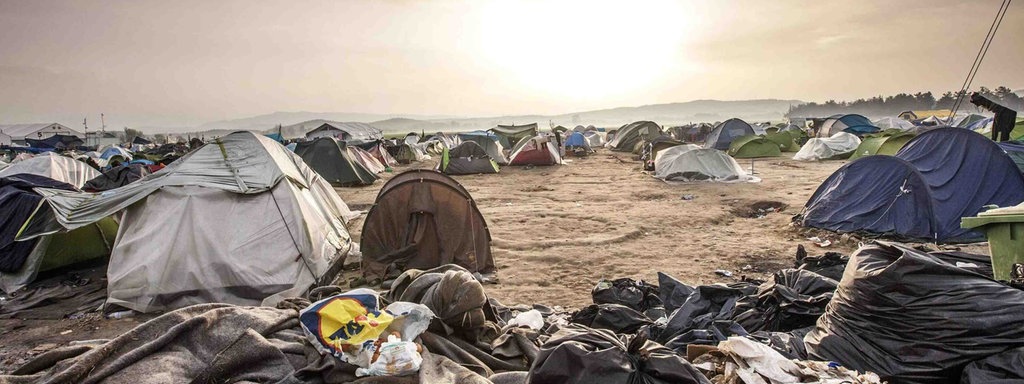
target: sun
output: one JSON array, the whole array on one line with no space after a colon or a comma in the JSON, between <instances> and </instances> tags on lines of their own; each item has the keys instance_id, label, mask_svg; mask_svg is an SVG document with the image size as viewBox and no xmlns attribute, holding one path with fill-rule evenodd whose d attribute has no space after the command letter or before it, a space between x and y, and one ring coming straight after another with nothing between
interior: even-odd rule
<instances>
[{"instance_id":1,"label":"sun","mask_svg":"<svg viewBox=\"0 0 1024 384\"><path fill-rule=\"evenodd\" d=\"M680 4L666 1L622 2L580 1L556 2L499 2L486 4L480 19L480 41L483 58L528 90L582 100L607 98L616 94L637 92L648 87L686 63L681 63L689 30L688 14Z\"/></svg>"}]
</instances>

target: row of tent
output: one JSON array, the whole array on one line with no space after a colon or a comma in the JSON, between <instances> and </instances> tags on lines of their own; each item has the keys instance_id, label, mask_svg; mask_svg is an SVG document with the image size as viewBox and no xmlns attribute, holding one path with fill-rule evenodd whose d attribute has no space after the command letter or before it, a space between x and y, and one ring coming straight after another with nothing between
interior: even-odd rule
<instances>
[{"instance_id":1,"label":"row of tent","mask_svg":"<svg viewBox=\"0 0 1024 384\"><path fill-rule=\"evenodd\" d=\"M237 132L218 139L189 153L158 172L102 193L86 193L80 189L99 173L82 162L63 156L38 157L14 164L0 171L0 201L5 213L0 221L0 287L9 294L32 282L40 273L85 261L107 257L107 304L143 312L163 311L199 303L222 302L249 306L303 294L313 287L331 283L353 243L345 226L360 213L352 212L323 177L308 166L303 158L271 139L248 132ZM495 274L487 225L468 192L453 179L432 170L415 170L395 176L384 185L366 218L362 235L363 273L369 278L380 278L408 268L430 268L455 262L470 271L486 276ZM314 146L338 143L334 139L309 143Z\"/></svg>"}]
</instances>

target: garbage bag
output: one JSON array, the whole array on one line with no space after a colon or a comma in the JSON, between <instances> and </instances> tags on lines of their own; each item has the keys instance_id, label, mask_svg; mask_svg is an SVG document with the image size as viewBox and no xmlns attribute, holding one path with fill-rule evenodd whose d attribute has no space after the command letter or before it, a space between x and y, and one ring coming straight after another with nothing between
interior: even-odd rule
<instances>
[{"instance_id":1,"label":"garbage bag","mask_svg":"<svg viewBox=\"0 0 1024 384\"><path fill-rule=\"evenodd\" d=\"M686 299L681 306L670 315L663 331L659 334L657 341L674 350L681 351L689 344L716 344L732 335L747 335L746 331L732 320L732 313L738 301L745 296L752 295L758 286L751 283L741 282L728 285L717 284L697 287Z\"/></svg>"},{"instance_id":2,"label":"garbage bag","mask_svg":"<svg viewBox=\"0 0 1024 384\"><path fill-rule=\"evenodd\" d=\"M758 289L757 294L740 299L733 313L733 319L749 332L765 331L776 332L785 332L814 325L825 309L838 285L837 281L808 270L794 269L784 269L774 273L773 280L762 284Z\"/></svg>"},{"instance_id":3,"label":"garbage bag","mask_svg":"<svg viewBox=\"0 0 1024 384\"><path fill-rule=\"evenodd\" d=\"M805 360L808 358L804 338L815 326L811 326L786 332L772 332L760 331L751 333L748 337L767 345L780 353L790 359Z\"/></svg>"},{"instance_id":4,"label":"garbage bag","mask_svg":"<svg viewBox=\"0 0 1024 384\"><path fill-rule=\"evenodd\" d=\"M864 246L855 252L834 296L812 332L805 337L810 358L838 362L853 369L876 372L886 381L905 383L956 383L967 364L1011 348L1024 347L1024 292L945 261L939 258L896 243L880 242L876 245Z\"/></svg>"},{"instance_id":5,"label":"garbage bag","mask_svg":"<svg viewBox=\"0 0 1024 384\"><path fill-rule=\"evenodd\" d=\"M584 325L591 328L609 330L616 333L626 333L630 334L635 333L643 326L653 324L653 321L643 314L623 305L613 304L595 304L583 308L572 316L570 320L573 323Z\"/></svg>"},{"instance_id":6,"label":"garbage bag","mask_svg":"<svg viewBox=\"0 0 1024 384\"><path fill-rule=\"evenodd\" d=\"M696 288L688 285L664 273L658 272L658 276L659 290L658 295L664 306L666 312L670 314L683 305Z\"/></svg>"},{"instance_id":7,"label":"garbage bag","mask_svg":"<svg viewBox=\"0 0 1024 384\"><path fill-rule=\"evenodd\" d=\"M809 256L797 259L794 266L798 269L814 272L837 281L841 279L844 271L850 258L837 252L826 252L825 254L817 256Z\"/></svg>"},{"instance_id":8,"label":"garbage bag","mask_svg":"<svg viewBox=\"0 0 1024 384\"><path fill-rule=\"evenodd\" d=\"M542 346L538 357L530 368L527 383L634 383L639 384L676 383L692 383L711 384L708 379L683 358L663 346L648 340L644 333L636 335L616 335L610 331L589 328L581 325L571 324L560 329Z\"/></svg>"},{"instance_id":9,"label":"garbage bag","mask_svg":"<svg viewBox=\"0 0 1024 384\"><path fill-rule=\"evenodd\" d=\"M619 304L633 309L640 312L645 312L653 308L663 307L662 303L658 295L658 287L649 284L643 281L638 281L628 278L622 278L614 280L600 280L592 291L592 296L594 304Z\"/></svg>"},{"instance_id":10,"label":"garbage bag","mask_svg":"<svg viewBox=\"0 0 1024 384\"><path fill-rule=\"evenodd\" d=\"M963 371L960 382L962 384L1009 384L1014 383L1018 384L1024 382L1024 347L1019 347L970 363Z\"/></svg>"}]
</instances>

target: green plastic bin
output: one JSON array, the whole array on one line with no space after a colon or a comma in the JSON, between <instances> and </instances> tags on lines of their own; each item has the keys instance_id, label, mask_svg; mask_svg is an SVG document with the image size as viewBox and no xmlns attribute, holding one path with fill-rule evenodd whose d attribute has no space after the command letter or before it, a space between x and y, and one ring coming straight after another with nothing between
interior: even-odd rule
<instances>
[{"instance_id":1,"label":"green plastic bin","mask_svg":"<svg viewBox=\"0 0 1024 384\"><path fill-rule=\"evenodd\" d=\"M993 209L980 213L975 217L963 217L961 224L962 228L971 229L978 229L984 232L988 238L995 280L1010 280L1012 266L1017 263L1024 264L1024 204L1011 207Z\"/></svg>"}]
</instances>

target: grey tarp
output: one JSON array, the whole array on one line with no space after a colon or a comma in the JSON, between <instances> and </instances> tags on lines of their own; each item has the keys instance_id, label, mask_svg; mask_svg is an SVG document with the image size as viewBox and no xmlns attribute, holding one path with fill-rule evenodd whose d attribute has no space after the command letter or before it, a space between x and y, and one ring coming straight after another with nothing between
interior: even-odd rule
<instances>
[{"instance_id":1,"label":"grey tarp","mask_svg":"<svg viewBox=\"0 0 1024 384\"><path fill-rule=\"evenodd\" d=\"M685 144L662 150L656 154L655 171L655 177L668 182L709 181L759 181L759 179L746 173L736 160L721 151L714 149L699 148L691 144Z\"/></svg>"},{"instance_id":2,"label":"grey tarp","mask_svg":"<svg viewBox=\"0 0 1024 384\"><path fill-rule=\"evenodd\" d=\"M330 274L350 247L350 238L343 221L355 216L327 183L303 163L301 159L273 140L248 132L238 132L213 141L145 179L118 189L97 194L81 193L37 188L52 208L53 216L49 225L34 225L29 236L56 230L78 228L126 209L111 256L108 278L109 302L143 312L173 308L195 303L216 301L243 304L258 304L260 298L300 294Z\"/></svg>"},{"instance_id":3,"label":"grey tarp","mask_svg":"<svg viewBox=\"0 0 1024 384\"><path fill-rule=\"evenodd\" d=\"M83 162L67 157L51 153L40 155L11 164L0 170L0 177L18 174L31 174L43 176L81 188L88 181L101 175L101 173Z\"/></svg>"},{"instance_id":4,"label":"grey tarp","mask_svg":"<svg viewBox=\"0 0 1024 384\"><path fill-rule=\"evenodd\" d=\"M538 126L535 122L530 124L516 126L516 125L507 126L505 125L498 125L494 128L493 128L488 131L493 133L499 137L502 147L509 148L524 138L536 136L538 133Z\"/></svg>"}]
</instances>

